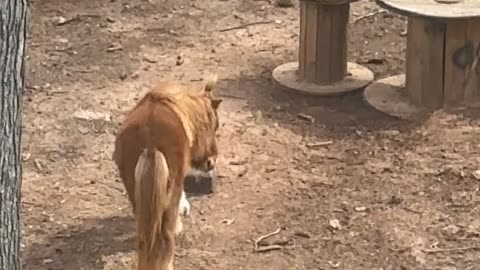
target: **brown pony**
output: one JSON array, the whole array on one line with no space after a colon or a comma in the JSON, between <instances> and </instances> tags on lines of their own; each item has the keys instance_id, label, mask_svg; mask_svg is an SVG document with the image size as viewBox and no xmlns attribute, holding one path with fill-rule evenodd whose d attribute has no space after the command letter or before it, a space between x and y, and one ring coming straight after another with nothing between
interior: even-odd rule
<instances>
[{"instance_id":1,"label":"brown pony","mask_svg":"<svg viewBox=\"0 0 480 270\"><path fill-rule=\"evenodd\" d=\"M179 207L180 199L184 200L183 185L184 178L192 166L199 167L203 166L205 170L211 170L215 164L217 153L217 148L215 135L219 125L217 110L222 100L213 98L211 93L216 83L216 76L200 88L186 89L173 82L162 82L152 91L146 94L126 117L116 138L113 157L125 186L136 217L137 229L138 270L174 270L174 236L182 231L182 224L179 215Z\"/></svg>"}]
</instances>

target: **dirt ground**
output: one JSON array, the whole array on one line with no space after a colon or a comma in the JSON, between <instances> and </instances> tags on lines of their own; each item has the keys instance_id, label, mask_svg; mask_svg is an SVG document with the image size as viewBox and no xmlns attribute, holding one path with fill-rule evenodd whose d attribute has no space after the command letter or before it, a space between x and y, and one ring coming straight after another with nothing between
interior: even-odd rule
<instances>
[{"instance_id":1,"label":"dirt ground","mask_svg":"<svg viewBox=\"0 0 480 270\"><path fill-rule=\"evenodd\" d=\"M272 69L283 63L296 60L298 51L298 1L290 8L276 8L273 0L156 0L152 2L137 0L31 0L30 5L27 87L24 106L23 255L24 269L84 269L132 269L135 262L133 221L125 193L111 159L114 134L125 112L160 78L177 78L186 83L198 83L207 73L216 72L220 75L219 94L225 98L221 111L221 158L218 170L218 191L210 196L190 198L192 213L185 221L185 233L178 240L177 269L261 270L316 269L369 270L466 270L477 269L480 264L480 204L479 113L474 110L455 113L438 113L422 123L408 123L389 118L365 105L360 92L334 98L307 98L286 93L273 85L270 77ZM354 22L356 18L379 9L371 0L352 4L348 60L366 64L380 78L404 72L406 19L391 13L382 13ZM266 240L266 244L278 244L282 249L261 253L253 252L254 239L279 229L280 233ZM266 22L246 28L222 32L218 30L252 22ZM315 121L307 121L298 114L310 115Z\"/></svg>"}]
</instances>

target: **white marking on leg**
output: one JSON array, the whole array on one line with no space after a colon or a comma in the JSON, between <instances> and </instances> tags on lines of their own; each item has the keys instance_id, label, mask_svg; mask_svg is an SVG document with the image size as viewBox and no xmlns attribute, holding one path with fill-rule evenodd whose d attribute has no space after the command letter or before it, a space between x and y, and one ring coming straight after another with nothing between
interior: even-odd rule
<instances>
[{"instance_id":1,"label":"white marking on leg","mask_svg":"<svg viewBox=\"0 0 480 270\"><path fill-rule=\"evenodd\" d=\"M185 216L185 217L189 215L190 213L190 204L187 199L184 191L182 191L181 200L180 198L179 207L179 212L180 216Z\"/></svg>"}]
</instances>

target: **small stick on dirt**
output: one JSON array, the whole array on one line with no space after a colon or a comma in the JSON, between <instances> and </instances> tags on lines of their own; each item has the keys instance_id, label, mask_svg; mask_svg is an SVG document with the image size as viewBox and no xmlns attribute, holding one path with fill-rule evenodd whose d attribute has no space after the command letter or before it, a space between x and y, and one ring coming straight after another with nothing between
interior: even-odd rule
<instances>
[{"instance_id":1,"label":"small stick on dirt","mask_svg":"<svg viewBox=\"0 0 480 270\"><path fill-rule=\"evenodd\" d=\"M368 18L373 17L380 14L386 13L389 11L385 10L379 10L381 11L372 12L365 15L359 17L355 19L352 23L353 24L354 24L360 21Z\"/></svg>"},{"instance_id":2,"label":"small stick on dirt","mask_svg":"<svg viewBox=\"0 0 480 270\"><path fill-rule=\"evenodd\" d=\"M317 147L326 146L334 143L332 142L334 141L323 141L325 142L309 143L306 145L308 148L313 148Z\"/></svg>"},{"instance_id":3,"label":"small stick on dirt","mask_svg":"<svg viewBox=\"0 0 480 270\"><path fill-rule=\"evenodd\" d=\"M442 248L428 249L427 249L422 250L426 253L431 253L429 254L436 253L455 252L461 251L474 250L480 250L480 246L468 246L466 247L460 247L448 248L440 249Z\"/></svg>"},{"instance_id":4,"label":"small stick on dirt","mask_svg":"<svg viewBox=\"0 0 480 270\"><path fill-rule=\"evenodd\" d=\"M312 123L316 122L315 121L315 118L313 116L301 113L297 115L297 118L308 121Z\"/></svg>"},{"instance_id":5,"label":"small stick on dirt","mask_svg":"<svg viewBox=\"0 0 480 270\"><path fill-rule=\"evenodd\" d=\"M225 94L221 94L220 97L227 98L242 100L245 100L245 98L238 96Z\"/></svg>"},{"instance_id":6,"label":"small stick on dirt","mask_svg":"<svg viewBox=\"0 0 480 270\"><path fill-rule=\"evenodd\" d=\"M422 212L415 210L412 209L407 207L403 207L404 210L412 213L419 214L420 214L421 216Z\"/></svg>"},{"instance_id":7,"label":"small stick on dirt","mask_svg":"<svg viewBox=\"0 0 480 270\"><path fill-rule=\"evenodd\" d=\"M29 205L35 205L37 204L29 201L23 200L22 199L22 204Z\"/></svg>"},{"instance_id":8,"label":"small stick on dirt","mask_svg":"<svg viewBox=\"0 0 480 270\"><path fill-rule=\"evenodd\" d=\"M259 247L259 242L260 242L281 232L281 228L278 228L277 230L271 233L261 236L255 240L254 245L254 251L257 252L264 252L268 251L281 249L282 247L278 245L271 245L260 248Z\"/></svg>"},{"instance_id":9,"label":"small stick on dirt","mask_svg":"<svg viewBox=\"0 0 480 270\"><path fill-rule=\"evenodd\" d=\"M60 25L64 25L70 22L77 21L75 20L80 20L80 17L78 16L73 16L75 17L68 18L60 17L57 22L57 25L62 26Z\"/></svg>"},{"instance_id":10,"label":"small stick on dirt","mask_svg":"<svg viewBox=\"0 0 480 270\"><path fill-rule=\"evenodd\" d=\"M122 45L118 44L119 43L116 43L112 44L108 47L106 51L109 52L113 52L121 50L123 50L123 49Z\"/></svg>"},{"instance_id":11,"label":"small stick on dirt","mask_svg":"<svg viewBox=\"0 0 480 270\"><path fill-rule=\"evenodd\" d=\"M311 237L308 233L300 231L298 231L294 233L296 234L294 235L305 238L310 239Z\"/></svg>"},{"instance_id":12,"label":"small stick on dirt","mask_svg":"<svg viewBox=\"0 0 480 270\"><path fill-rule=\"evenodd\" d=\"M256 22L248 23L243 25L227 28L219 30L219 32L226 32L234 30L242 29L250 26L264 24L269 24L275 22L273 21L258 21L260 22Z\"/></svg>"},{"instance_id":13,"label":"small stick on dirt","mask_svg":"<svg viewBox=\"0 0 480 270\"><path fill-rule=\"evenodd\" d=\"M96 14L78 14L74 16L69 18L59 17L58 22L57 20L57 25L61 26L71 22L81 20L81 17L85 17L96 18L102 17L100 15Z\"/></svg>"},{"instance_id":14,"label":"small stick on dirt","mask_svg":"<svg viewBox=\"0 0 480 270\"><path fill-rule=\"evenodd\" d=\"M283 247L279 245L270 245L266 246L263 246L256 249L255 251L259 253L271 251L276 250L281 250Z\"/></svg>"},{"instance_id":15,"label":"small stick on dirt","mask_svg":"<svg viewBox=\"0 0 480 270\"><path fill-rule=\"evenodd\" d=\"M64 48L60 48L50 49L44 50L47 52L64 52L69 50L72 49L72 46L68 46Z\"/></svg>"}]
</instances>

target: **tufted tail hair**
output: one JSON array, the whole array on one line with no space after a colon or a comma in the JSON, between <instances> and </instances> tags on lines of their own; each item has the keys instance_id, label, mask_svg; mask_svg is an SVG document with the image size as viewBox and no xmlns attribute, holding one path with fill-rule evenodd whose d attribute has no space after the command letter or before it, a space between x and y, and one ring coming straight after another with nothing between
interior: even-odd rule
<instances>
[{"instance_id":1,"label":"tufted tail hair","mask_svg":"<svg viewBox=\"0 0 480 270\"><path fill-rule=\"evenodd\" d=\"M173 252L169 243L171 237L165 234L169 233L164 227L164 214L169 204L171 196L171 190L168 189L169 171L164 155L153 146L149 146L139 157L135 170L135 182L136 186L135 191L138 253L138 269L147 270L167 269L169 255Z\"/></svg>"}]
</instances>

